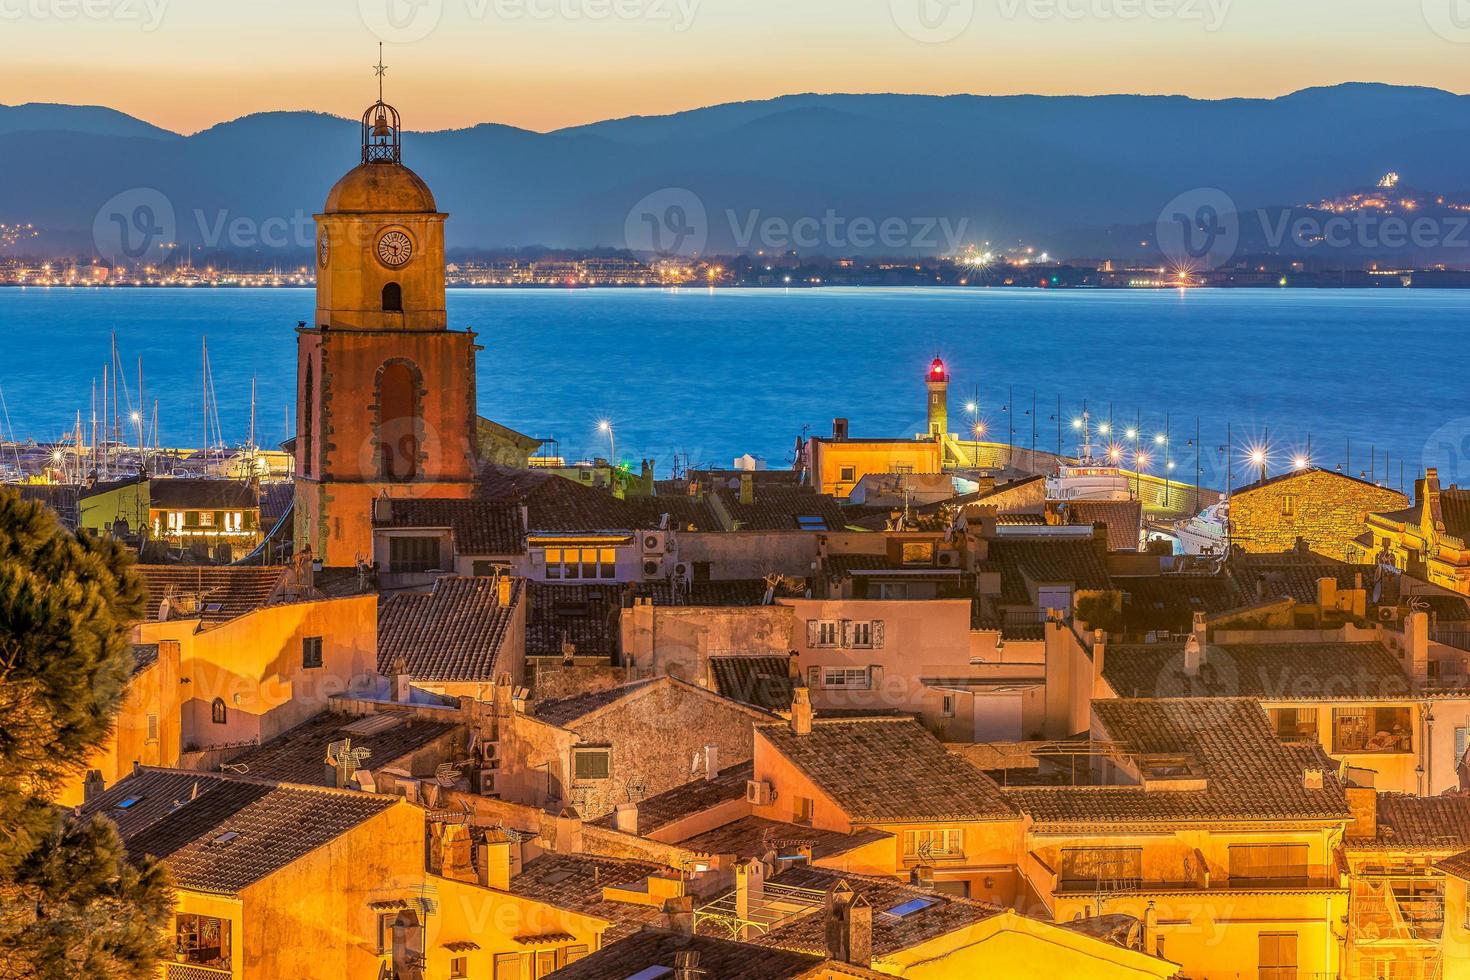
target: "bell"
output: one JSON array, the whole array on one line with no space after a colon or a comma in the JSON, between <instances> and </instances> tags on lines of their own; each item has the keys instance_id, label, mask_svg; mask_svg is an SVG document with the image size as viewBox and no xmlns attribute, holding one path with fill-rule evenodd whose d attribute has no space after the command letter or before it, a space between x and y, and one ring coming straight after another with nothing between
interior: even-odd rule
<instances>
[{"instance_id":1,"label":"bell","mask_svg":"<svg viewBox=\"0 0 1470 980\"><path fill-rule=\"evenodd\" d=\"M373 132L374 138L387 138L392 134L385 114L381 109L377 115L374 123Z\"/></svg>"}]
</instances>

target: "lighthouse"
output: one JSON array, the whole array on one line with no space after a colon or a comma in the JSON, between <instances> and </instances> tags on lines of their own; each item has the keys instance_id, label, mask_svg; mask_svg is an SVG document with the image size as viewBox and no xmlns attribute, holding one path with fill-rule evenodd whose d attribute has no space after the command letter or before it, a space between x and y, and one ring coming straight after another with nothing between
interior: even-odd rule
<instances>
[{"instance_id":1,"label":"lighthouse","mask_svg":"<svg viewBox=\"0 0 1470 980\"><path fill-rule=\"evenodd\" d=\"M947 434L947 392L950 379L946 366L941 358L935 357L926 375L926 382L928 390L928 405L927 409L928 433L931 438L941 438Z\"/></svg>"}]
</instances>

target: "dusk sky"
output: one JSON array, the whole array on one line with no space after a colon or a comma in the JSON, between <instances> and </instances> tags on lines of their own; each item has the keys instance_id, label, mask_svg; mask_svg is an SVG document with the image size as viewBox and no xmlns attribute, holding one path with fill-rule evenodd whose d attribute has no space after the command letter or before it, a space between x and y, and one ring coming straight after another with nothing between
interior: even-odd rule
<instances>
[{"instance_id":1,"label":"dusk sky","mask_svg":"<svg viewBox=\"0 0 1470 980\"><path fill-rule=\"evenodd\" d=\"M1305 87L1353 80L1426 85L1464 92L1470 69L1470 18L1453 19L1455 0L259 0L237 5L210 0L0 0L0 55L6 66L0 101L105 104L182 133L266 109L314 109L353 117L376 95L371 70L381 36L390 68L388 93L413 129L441 129L495 121L540 131L634 114L651 114L796 92L1022 93L1065 94L1134 93L1272 97Z\"/></svg>"}]
</instances>

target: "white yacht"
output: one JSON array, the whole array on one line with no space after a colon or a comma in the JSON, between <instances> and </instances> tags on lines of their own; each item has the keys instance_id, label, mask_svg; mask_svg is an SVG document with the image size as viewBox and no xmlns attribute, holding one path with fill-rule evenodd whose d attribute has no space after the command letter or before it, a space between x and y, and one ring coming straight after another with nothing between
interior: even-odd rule
<instances>
[{"instance_id":1,"label":"white yacht","mask_svg":"<svg viewBox=\"0 0 1470 980\"><path fill-rule=\"evenodd\" d=\"M1081 420L1081 441L1078 460L1074 463L1059 462L1056 474L1046 478L1047 499L1059 501L1087 500L1096 501L1126 501L1132 499L1129 478L1112 461L1099 461L1093 457L1090 416L1085 410Z\"/></svg>"},{"instance_id":2,"label":"white yacht","mask_svg":"<svg viewBox=\"0 0 1470 980\"><path fill-rule=\"evenodd\" d=\"M1219 555L1225 553L1228 540L1229 501L1225 500L1206 508L1192 518L1175 524L1174 530L1186 555Z\"/></svg>"}]
</instances>

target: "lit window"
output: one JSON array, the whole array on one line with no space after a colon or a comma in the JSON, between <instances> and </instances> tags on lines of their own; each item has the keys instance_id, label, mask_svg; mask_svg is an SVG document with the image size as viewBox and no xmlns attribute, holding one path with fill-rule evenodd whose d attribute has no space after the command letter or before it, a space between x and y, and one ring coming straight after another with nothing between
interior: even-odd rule
<instances>
[{"instance_id":1,"label":"lit window","mask_svg":"<svg viewBox=\"0 0 1470 980\"><path fill-rule=\"evenodd\" d=\"M934 829L910 830L904 832L904 857L910 859L925 859L959 857L963 857L963 834L959 828L938 828Z\"/></svg>"},{"instance_id":2,"label":"lit window","mask_svg":"<svg viewBox=\"0 0 1470 980\"><path fill-rule=\"evenodd\" d=\"M843 466L840 470L839 481L845 483L856 482L856 471L854 466Z\"/></svg>"},{"instance_id":3,"label":"lit window","mask_svg":"<svg viewBox=\"0 0 1470 980\"><path fill-rule=\"evenodd\" d=\"M913 564L933 564L935 559L935 544L931 542L903 542L901 551L902 563L906 565Z\"/></svg>"},{"instance_id":4,"label":"lit window","mask_svg":"<svg viewBox=\"0 0 1470 980\"><path fill-rule=\"evenodd\" d=\"M468 977L468 957L453 957L450 962L450 978L464 978Z\"/></svg>"}]
</instances>

